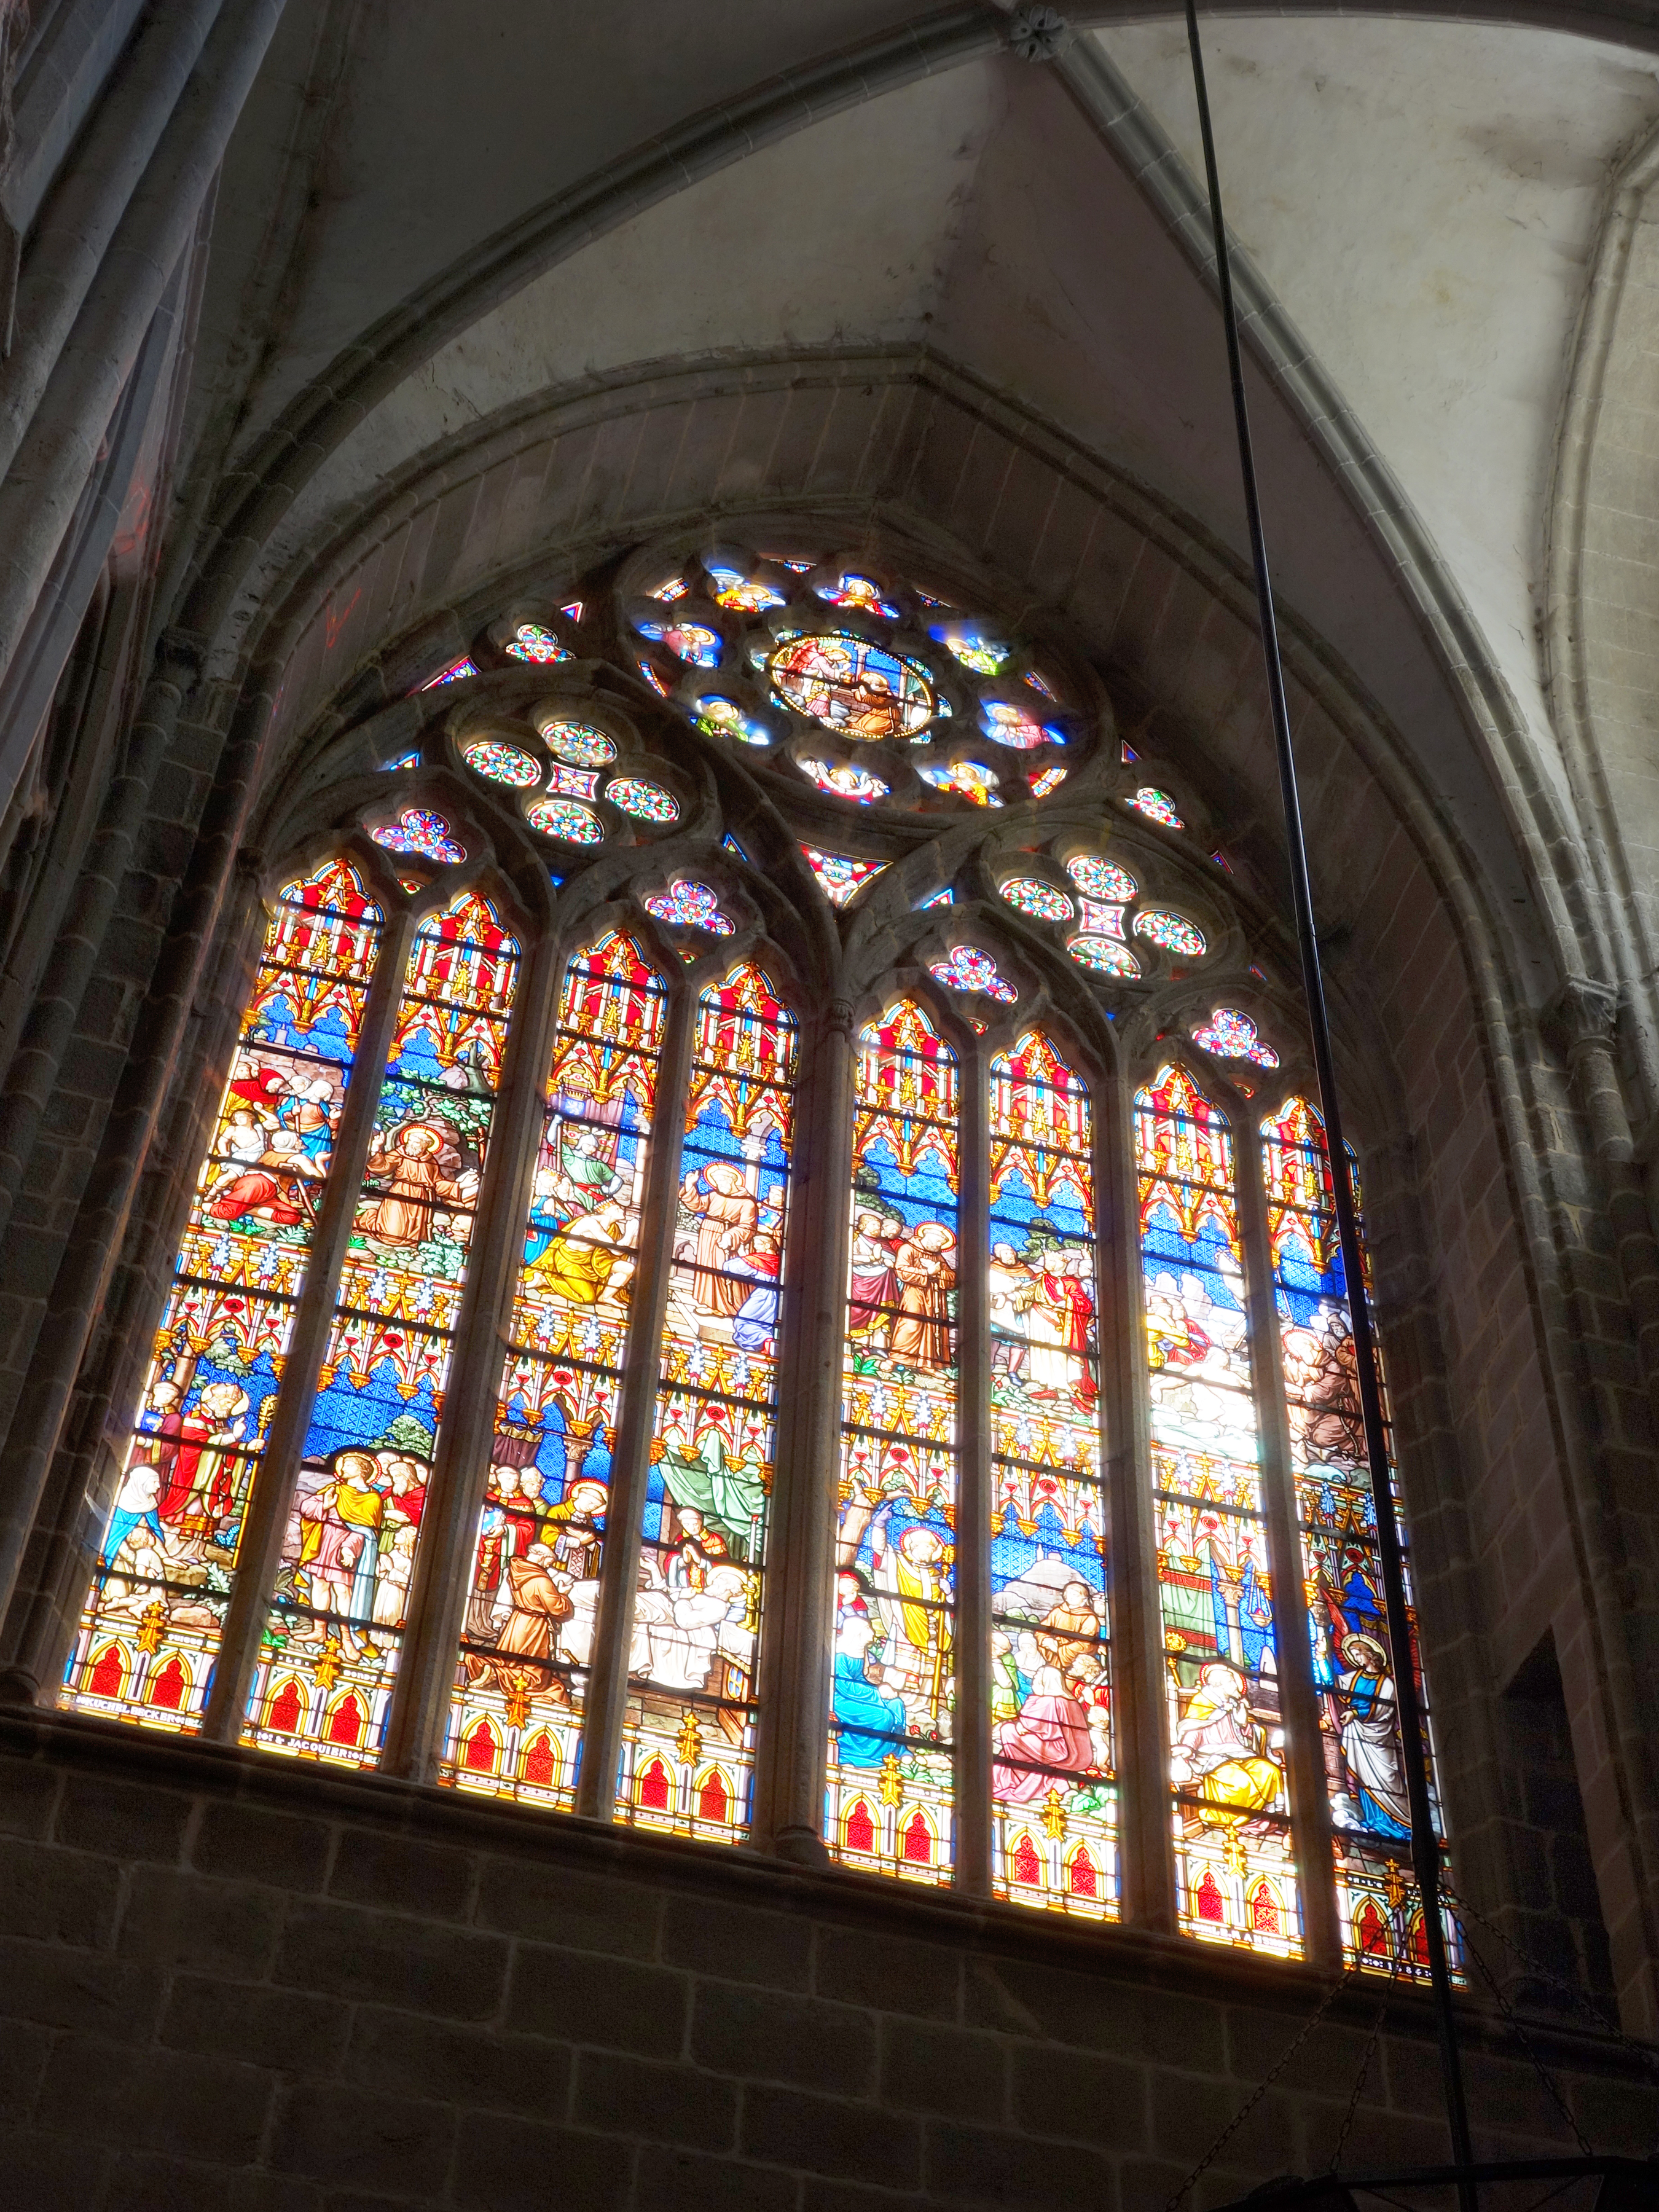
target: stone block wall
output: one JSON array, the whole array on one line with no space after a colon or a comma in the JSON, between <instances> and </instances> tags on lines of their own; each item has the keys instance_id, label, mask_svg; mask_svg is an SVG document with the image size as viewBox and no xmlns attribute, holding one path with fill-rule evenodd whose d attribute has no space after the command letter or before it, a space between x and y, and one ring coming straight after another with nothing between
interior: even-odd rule
<instances>
[{"instance_id":1,"label":"stone block wall","mask_svg":"<svg viewBox=\"0 0 1659 2212\"><path fill-rule=\"evenodd\" d=\"M778 1862L468 1802L448 1792L155 1738L101 1724L20 1713L0 1717L0 2205L43 2212L334 2212L671 2207L678 2212L899 2212L903 2205L1158 2212L1279 2062L1324 1994L1302 1971ZM1323 2167L1337 2142L1383 1994L1367 1983L1341 1992L1208 2169L1192 2201L1202 2211L1273 2172ZM1350 2166L1443 2157L1432 2027L1419 1995L1392 1994L1346 2141ZM1659 2078L1614 2041L1534 2030L1577 2123L1599 2149L1645 2152L1659 2132ZM1472 2008L1467 2065L1480 2150L1492 2157L1571 2150L1566 2123L1522 2053Z\"/></svg>"}]
</instances>

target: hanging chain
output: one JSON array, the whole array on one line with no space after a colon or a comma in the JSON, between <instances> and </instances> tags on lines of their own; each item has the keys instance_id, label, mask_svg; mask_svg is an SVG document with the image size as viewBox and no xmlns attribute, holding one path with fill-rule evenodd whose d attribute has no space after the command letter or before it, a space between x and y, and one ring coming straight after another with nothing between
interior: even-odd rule
<instances>
[{"instance_id":1,"label":"hanging chain","mask_svg":"<svg viewBox=\"0 0 1659 2212\"><path fill-rule=\"evenodd\" d=\"M1330 1989L1275 2064L1218 2135L1194 2170L1166 2201L1163 2212L1176 2212L1226 2144L1265 2095L1358 1970L1357 1962L1349 1966Z\"/></svg>"},{"instance_id":2,"label":"hanging chain","mask_svg":"<svg viewBox=\"0 0 1659 2212\"><path fill-rule=\"evenodd\" d=\"M1480 1954L1468 1937L1468 1929L1458 1915L1461 1930L1468 1954L1496 2002L1508 2026L1534 2069L1547 2092L1574 2136L1582 2153L1588 2157L1595 2155L1593 2148L1550 2073Z\"/></svg>"},{"instance_id":3,"label":"hanging chain","mask_svg":"<svg viewBox=\"0 0 1659 2212\"><path fill-rule=\"evenodd\" d=\"M1378 2006L1372 2027L1350 2096L1340 2131L1326 2170L1333 2174L1336 2172L1356 2115L1358 2106L1386 2018L1386 2004Z\"/></svg>"}]
</instances>

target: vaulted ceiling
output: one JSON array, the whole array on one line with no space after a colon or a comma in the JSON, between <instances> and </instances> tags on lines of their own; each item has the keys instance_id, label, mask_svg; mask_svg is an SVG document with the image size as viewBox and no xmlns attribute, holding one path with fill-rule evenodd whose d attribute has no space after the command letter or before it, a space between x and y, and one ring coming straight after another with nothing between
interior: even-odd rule
<instances>
[{"instance_id":1,"label":"vaulted ceiling","mask_svg":"<svg viewBox=\"0 0 1659 2212\"><path fill-rule=\"evenodd\" d=\"M1126 134L1087 109L1063 67L1016 58L994 5L918 13L891 0L641 0L612 10L503 0L482 11L447 0L292 0L222 182L190 424L198 511L243 497L239 615L253 626L305 556L431 448L546 395L697 361L925 347L1065 434L1237 553L1243 541L1218 321L1202 270L1133 174ZM1554 736L1542 639L1558 422L1610 177L1659 118L1659 81L1646 24L1559 9L1553 23L1402 19L1375 10L1209 20L1206 34L1224 180L1234 235L1352 418L1371 476L1342 466L1291 391L1258 371L1254 391L1269 527L1285 605L1391 723L1431 801L1481 864L1541 985L1567 955L1541 956L1536 854L1585 826ZM1118 111L1197 166L1185 33L1160 14L1079 33Z\"/></svg>"}]
</instances>

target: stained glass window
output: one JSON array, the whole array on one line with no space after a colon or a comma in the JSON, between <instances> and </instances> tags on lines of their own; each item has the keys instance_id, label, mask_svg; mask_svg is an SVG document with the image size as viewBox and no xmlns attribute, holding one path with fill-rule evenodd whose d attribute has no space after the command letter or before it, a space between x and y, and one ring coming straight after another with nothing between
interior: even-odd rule
<instances>
[{"instance_id":1,"label":"stained glass window","mask_svg":"<svg viewBox=\"0 0 1659 2212\"><path fill-rule=\"evenodd\" d=\"M370 833L374 842L386 849L399 854L424 857L440 864L453 865L465 860L465 848L450 834L450 824L441 815L427 809L407 808L395 823L374 828Z\"/></svg>"},{"instance_id":2,"label":"stained glass window","mask_svg":"<svg viewBox=\"0 0 1659 2212\"><path fill-rule=\"evenodd\" d=\"M495 1424L486 1496L480 1513L446 1755L447 1772L463 1788L568 1808L574 1801L606 1531L630 1296L655 1110L665 996L663 982L630 937L616 933L574 956L565 971Z\"/></svg>"},{"instance_id":3,"label":"stained glass window","mask_svg":"<svg viewBox=\"0 0 1659 2212\"><path fill-rule=\"evenodd\" d=\"M1172 830L1182 830L1186 826L1167 793L1153 787L1142 787L1131 795L1127 803L1141 813ZM1125 759L1133 760L1137 757L1126 746Z\"/></svg>"},{"instance_id":4,"label":"stained glass window","mask_svg":"<svg viewBox=\"0 0 1659 2212\"><path fill-rule=\"evenodd\" d=\"M1152 1473L1168 1705L1179 1924L1190 1934L1291 1956L1300 1950L1299 1893L1290 1824L1272 1575L1269 1571L1232 1134L1225 1116L1178 1064L1170 1064L1135 1098L1135 1135L1152 1430ZM1273 1925L1254 1900L1272 1899Z\"/></svg>"},{"instance_id":5,"label":"stained glass window","mask_svg":"<svg viewBox=\"0 0 1659 2212\"><path fill-rule=\"evenodd\" d=\"M477 675L480 672L469 656L463 655L447 664L423 683L418 689L425 691Z\"/></svg>"},{"instance_id":6,"label":"stained glass window","mask_svg":"<svg viewBox=\"0 0 1659 2212\"><path fill-rule=\"evenodd\" d=\"M858 860L850 856L824 852L812 846L803 844L800 848L826 896L837 907L845 906L866 884L882 872L886 863Z\"/></svg>"},{"instance_id":7,"label":"stained glass window","mask_svg":"<svg viewBox=\"0 0 1659 2212\"><path fill-rule=\"evenodd\" d=\"M695 703L694 714L697 727L711 737L727 737L749 745L763 746L771 744L773 733L764 724L745 712L729 698L713 694L702 696Z\"/></svg>"},{"instance_id":8,"label":"stained glass window","mask_svg":"<svg viewBox=\"0 0 1659 2212\"><path fill-rule=\"evenodd\" d=\"M698 757L696 820L599 690L562 695L538 665L569 657L550 626L515 622L506 681L542 736L491 723L458 739L430 702L396 768L458 759L495 787L490 839L527 895L554 863L557 906L538 907L532 944L509 921L497 878L432 884L477 841L386 792L370 828L409 896L377 908L380 858L335 860L289 884L265 945L184 1236L65 1683L67 1702L144 1723L365 1768L387 1755L452 1787L701 1839L766 1846L769 1822L801 1818L802 1746L823 1745L825 1841L842 1865L1054 1911L1109 1918L1123 1894L1161 1897L1170 1864L1187 1935L1261 1954L1301 1956L1307 1884L1352 1963L1423 1978L1382 1587L1320 1117L1304 1098L1241 1135L1209 1091L1249 1095L1279 1061L1255 1016L1194 1004L1178 981L1217 924L1146 907L1135 877L996 809L1054 789L1102 742L989 619L927 598L932 638L874 643L881 619L916 614L904 591L804 555L705 557L695 588L670 548L647 558L660 604L622 605L645 618L613 694ZM833 907L933 910L994 890L1023 918L1035 979L1064 947L1062 1034L986 947L919 922L887 942L877 913L826 914L781 893L791 843ZM836 939L930 969L913 996L872 997L848 1067ZM1092 1156L1115 1157L1132 1098L1139 1243L1099 1241ZM1113 1630L1138 1638L1155 1583L1164 1705L1120 1707ZM791 1226L792 1196L839 1207L794 1114L829 1158L851 1146L848 1252L828 1282L821 1212ZM811 1500L836 1409L817 1395L840 1359L833 1614ZM1107 1444L1123 1520L1156 1553L1144 1592L1109 1570ZM811 787L862 806L894 805L884 858L834 849L869 842L848 814L832 833ZM1170 1839L1143 1868L1118 1792L1154 1809ZM830 1680L815 1706L810 1672L762 1651L830 1647ZM1275 1568L1311 1668L1278 1643ZM820 589L846 615L770 613L799 590ZM1120 802L1182 827L1170 796L1148 785ZM671 872L639 848L678 832Z\"/></svg>"},{"instance_id":9,"label":"stained glass window","mask_svg":"<svg viewBox=\"0 0 1659 2212\"><path fill-rule=\"evenodd\" d=\"M550 787L552 791L581 799L591 799L598 790L598 771L569 767L560 763L552 769L549 780Z\"/></svg>"},{"instance_id":10,"label":"stained glass window","mask_svg":"<svg viewBox=\"0 0 1659 2212\"><path fill-rule=\"evenodd\" d=\"M542 724L542 735L556 758L574 767L597 769L617 759L618 748L614 739L603 731L580 721L555 719Z\"/></svg>"},{"instance_id":11,"label":"stained glass window","mask_svg":"<svg viewBox=\"0 0 1659 2212\"><path fill-rule=\"evenodd\" d=\"M1164 909L1144 910L1134 918L1133 933L1181 957L1200 958L1206 951L1206 940L1200 929L1182 916Z\"/></svg>"},{"instance_id":12,"label":"stained glass window","mask_svg":"<svg viewBox=\"0 0 1659 2212\"><path fill-rule=\"evenodd\" d=\"M976 674L995 676L1008 661L1012 649L1006 642L980 625L961 622L933 624L928 635L944 646L960 664Z\"/></svg>"},{"instance_id":13,"label":"stained glass window","mask_svg":"<svg viewBox=\"0 0 1659 2212\"><path fill-rule=\"evenodd\" d=\"M718 605L741 612L762 611L784 604L784 594L775 586L745 574L743 570L725 563L710 563L708 573L716 586L714 596Z\"/></svg>"},{"instance_id":14,"label":"stained glass window","mask_svg":"<svg viewBox=\"0 0 1659 2212\"><path fill-rule=\"evenodd\" d=\"M482 739L468 742L461 750L467 766L486 779L516 788L532 788L541 781L541 769L532 756L520 748L498 740Z\"/></svg>"},{"instance_id":15,"label":"stained glass window","mask_svg":"<svg viewBox=\"0 0 1659 2212\"><path fill-rule=\"evenodd\" d=\"M635 1607L629 1698L617 1802L619 1819L720 1840L738 1840L748 1825L754 1751L757 1656L775 1453L778 1335L793 1121L796 1024L761 970L746 965L702 994L698 1002L651 1459Z\"/></svg>"},{"instance_id":16,"label":"stained glass window","mask_svg":"<svg viewBox=\"0 0 1659 2212\"><path fill-rule=\"evenodd\" d=\"M231 1589L251 1492L268 1440L355 1058L381 930L381 913L350 864L333 860L281 890L198 1182L124 1467L66 1678L70 1705L186 1731L199 1726Z\"/></svg>"},{"instance_id":17,"label":"stained glass window","mask_svg":"<svg viewBox=\"0 0 1659 2212\"><path fill-rule=\"evenodd\" d=\"M976 946L957 945L951 948L946 958L931 964L930 972L939 981L956 991L981 994L1005 1004L1013 1004L1018 996L1016 988L1001 975L994 957Z\"/></svg>"},{"instance_id":18,"label":"stained glass window","mask_svg":"<svg viewBox=\"0 0 1659 2212\"><path fill-rule=\"evenodd\" d=\"M720 907L717 895L708 884L685 878L676 878L665 893L647 895L641 902L656 919L672 927L696 929L720 936L732 936L736 926Z\"/></svg>"},{"instance_id":19,"label":"stained glass window","mask_svg":"<svg viewBox=\"0 0 1659 2212\"><path fill-rule=\"evenodd\" d=\"M605 788L605 796L622 811L634 818L660 824L671 823L679 817L679 803L661 786L641 777L613 777Z\"/></svg>"},{"instance_id":20,"label":"stained glass window","mask_svg":"<svg viewBox=\"0 0 1659 2212\"><path fill-rule=\"evenodd\" d=\"M526 622L519 625L503 650L512 659L535 664L546 664L571 660L574 656L546 626Z\"/></svg>"},{"instance_id":21,"label":"stained glass window","mask_svg":"<svg viewBox=\"0 0 1659 2212\"><path fill-rule=\"evenodd\" d=\"M1015 750L1030 750L1044 744L1065 744L1064 733L1053 726L1042 725L1012 702L1002 700L982 701L980 716L987 734L996 742Z\"/></svg>"},{"instance_id":22,"label":"stained glass window","mask_svg":"<svg viewBox=\"0 0 1659 2212\"><path fill-rule=\"evenodd\" d=\"M635 623L641 635L660 643L680 660L698 667L713 668L720 664L721 647L719 634L706 625L690 622L657 622L647 620Z\"/></svg>"},{"instance_id":23,"label":"stained glass window","mask_svg":"<svg viewBox=\"0 0 1659 2212\"><path fill-rule=\"evenodd\" d=\"M1255 1023L1237 1008L1218 1007L1213 1010L1208 1022L1194 1031L1194 1041L1203 1049L1218 1057L1244 1058L1269 1070L1279 1066L1279 1054L1260 1038Z\"/></svg>"},{"instance_id":24,"label":"stained glass window","mask_svg":"<svg viewBox=\"0 0 1659 2212\"><path fill-rule=\"evenodd\" d=\"M384 1734L443 1409L519 967L519 946L488 900L469 890L419 923L407 966L360 1188L249 1700L245 1741L350 1765L374 1765Z\"/></svg>"},{"instance_id":25,"label":"stained glass window","mask_svg":"<svg viewBox=\"0 0 1659 2212\"><path fill-rule=\"evenodd\" d=\"M950 1881L954 1850L953 1734L957 1478L958 1079L956 1060L919 1005L905 1000L860 1036L836 1560L835 1644L825 1836L831 1852L849 1864L933 1884Z\"/></svg>"},{"instance_id":26,"label":"stained glass window","mask_svg":"<svg viewBox=\"0 0 1659 2212\"><path fill-rule=\"evenodd\" d=\"M1080 934L1068 939L1066 950L1075 963L1097 973L1117 978L1132 979L1139 976L1139 963L1127 946L1107 936Z\"/></svg>"},{"instance_id":27,"label":"stained glass window","mask_svg":"<svg viewBox=\"0 0 1659 2212\"><path fill-rule=\"evenodd\" d=\"M817 596L831 605L876 615L886 620L897 620L900 611L896 605L883 596L880 586L870 576L849 572L815 587Z\"/></svg>"},{"instance_id":28,"label":"stained glass window","mask_svg":"<svg viewBox=\"0 0 1659 2212\"><path fill-rule=\"evenodd\" d=\"M526 807L526 817L531 826L546 836L579 845L601 843L605 831L599 816L590 808L568 797L541 799Z\"/></svg>"},{"instance_id":29,"label":"stained glass window","mask_svg":"<svg viewBox=\"0 0 1659 2212\"><path fill-rule=\"evenodd\" d=\"M937 711L937 696L919 665L848 632L832 632L787 638L770 655L766 668L777 702L817 721L842 737L862 741L906 738L921 731Z\"/></svg>"},{"instance_id":30,"label":"stained glass window","mask_svg":"<svg viewBox=\"0 0 1659 2212\"><path fill-rule=\"evenodd\" d=\"M997 779L993 770L980 762L967 760L951 764L920 764L919 772L923 780L939 790L954 793L984 808L999 808L1003 803L997 791Z\"/></svg>"},{"instance_id":31,"label":"stained glass window","mask_svg":"<svg viewBox=\"0 0 1659 2212\"><path fill-rule=\"evenodd\" d=\"M883 779L860 768L818 758L804 758L796 763L803 774L818 788L828 794L846 798L860 804L869 804L888 796L890 787Z\"/></svg>"},{"instance_id":32,"label":"stained glass window","mask_svg":"<svg viewBox=\"0 0 1659 2212\"><path fill-rule=\"evenodd\" d=\"M1419 1897L1410 1868L1410 1823L1398 1717L1395 1661L1385 1615L1373 1495L1361 1413L1349 1300L1338 1238L1324 1121L1308 1100L1292 1097L1261 1123L1274 1288L1291 1436L1291 1460L1334 1842L1340 1917L1346 1956L1377 1970L1426 1979L1426 1958L1419 1954ZM1427 1708L1419 1666L1417 1692Z\"/></svg>"},{"instance_id":33,"label":"stained glass window","mask_svg":"<svg viewBox=\"0 0 1659 2212\"><path fill-rule=\"evenodd\" d=\"M1096 1918L1115 1910L1118 1887L1109 1664L1106 1521L1100 1462L1092 1121L1088 1090L1042 1033L1030 1033L991 1064L988 1281L991 1331L993 1877L998 1895Z\"/></svg>"},{"instance_id":34,"label":"stained glass window","mask_svg":"<svg viewBox=\"0 0 1659 2212\"><path fill-rule=\"evenodd\" d=\"M1066 862L1066 873L1085 896L1099 901L1121 904L1133 899L1138 887L1133 878L1125 870L1096 855L1075 855Z\"/></svg>"},{"instance_id":35,"label":"stained glass window","mask_svg":"<svg viewBox=\"0 0 1659 2212\"><path fill-rule=\"evenodd\" d=\"M1037 919L1052 921L1063 921L1072 920L1076 911L1073 902L1056 886L1040 878L1018 877L1006 879L1000 885L1000 896L1012 907Z\"/></svg>"}]
</instances>

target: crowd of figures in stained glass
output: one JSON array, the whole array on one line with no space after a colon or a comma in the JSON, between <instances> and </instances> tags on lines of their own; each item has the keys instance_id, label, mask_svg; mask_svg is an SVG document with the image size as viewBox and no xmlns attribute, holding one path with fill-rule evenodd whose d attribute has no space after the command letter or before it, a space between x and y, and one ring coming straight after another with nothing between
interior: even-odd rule
<instances>
[{"instance_id":1,"label":"crowd of figures in stained glass","mask_svg":"<svg viewBox=\"0 0 1659 2212\"><path fill-rule=\"evenodd\" d=\"M957 1059L918 1002L902 1000L859 1039L838 1511L833 1683L825 1833L832 1851L849 1862L934 1883L950 1880L954 1852L953 1739L957 1504L959 1082Z\"/></svg>"},{"instance_id":2,"label":"crowd of figures in stained glass","mask_svg":"<svg viewBox=\"0 0 1659 2212\"><path fill-rule=\"evenodd\" d=\"M1088 1089L1041 1032L1032 1032L990 1065L988 1285L991 1340L993 1878L997 1893L1092 1917L1115 1911L1118 1895L1105 1510L1101 1476L1092 1111Z\"/></svg>"},{"instance_id":3,"label":"crowd of figures in stained glass","mask_svg":"<svg viewBox=\"0 0 1659 2212\"><path fill-rule=\"evenodd\" d=\"M317 1216L329 1178L382 929L382 915L355 869L337 860L282 887L191 1208L117 1496L68 1672L71 1699L83 1709L140 1717L152 1724L194 1729L201 1720L232 1589L251 1493L277 1404L298 1301L309 1272Z\"/></svg>"},{"instance_id":4,"label":"crowd of figures in stained glass","mask_svg":"<svg viewBox=\"0 0 1659 2212\"><path fill-rule=\"evenodd\" d=\"M374 1763L384 1732L452 1360L520 954L488 899L464 891L417 924L398 1005L363 1170L250 1698L248 1736L270 1749L307 1749L352 1765Z\"/></svg>"},{"instance_id":5,"label":"crowd of figures in stained glass","mask_svg":"<svg viewBox=\"0 0 1659 2212\"><path fill-rule=\"evenodd\" d=\"M809 1722L825 1749L824 1841L842 1866L927 1886L988 1878L998 1899L1091 1921L1117 1917L1127 1888L1119 1791L1137 1773L1168 1815L1181 1929L1262 1954L1301 1956L1315 1869L1290 1792L1297 1729L1316 1738L1342 1943L1360 1966L1411 1978L1427 1971L1410 1853L1396 1686L1323 1125L1305 1098L1242 1105L1293 1045L1264 1036L1224 903L1158 861L1204 811L1113 750L1111 794L1091 817L1017 810L1100 767L1073 665L872 564L724 550L657 572L623 608L627 682L682 734L771 789L794 879L829 944L908 927L910 953L859 1006L849 1096L813 1091L811 1048L828 1001L756 919L766 902L749 816L719 824L685 763L579 676L583 602L501 623L428 681L441 715L482 671L526 685L524 711L431 723L337 856L281 886L200 1170L64 1684L79 1709L362 1769L410 1733L398 1672L414 1633L444 1717L439 1778L473 1794L729 1844L754 1830L764 1638L791 1635L773 1527L775 1484L802 1480L780 1394L819 1315L841 1367L827 1707ZM1095 1167L1115 1146L1114 1091L1055 979L1115 1012L1206 962L1218 989L1180 997L1132 1096L1137 1231L1102 1236ZM1114 1625L1139 1621L1109 1547L1108 1455L1152 1516L1165 1727L1156 1747L1118 1709ZM820 1283L797 1103L819 1133L852 1119L845 1281ZM1138 1467L1102 1390L1101 1308L1131 1314L1150 1445ZM559 932L585 869L605 871L598 916L532 943L501 848L509 833L556 890ZM890 816L920 805L986 840L951 881L916 870ZM1306 1619L1312 1679L1281 1662ZM963 1680L989 1689L969 1727ZM1300 1556L1271 1550L1293 1518Z\"/></svg>"},{"instance_id":6,"label":"crowd of figures in stained glass","mask_svg":"<svg viewBox=\"0 0 1659 2212\"><path fill-rule=\"evenodd\" d=\"M611 1493L611 1468L649 1157L654 1139L665 1000L663 981L633 939L619 933L574 955L565 970L495 1426L492 1460L472 1566L447 1752L449 1770L462 1786L569 1808L574 1800Z\"/></svg>"},{"instance_id":7,"label":"crowd of figures in stained glass","mask_svg":"<svg viewBox=\"0 0 1659 2212\"><path fill-rule=\"evenodd\" d=\"M1325 1127L1316 1109L1295 1097L1261 1122L1268 1231L1291 1446L1291 1463L1344 1943L1349 1957L1426 1978L1428 1957L1410 1857L1410 1833L1392 1642L1388 1630L1346 1284L1338 1239ZM1415 1675L1419 1705L1425 1702L1420 1671Z\"/></svg>"},{"instance_id":8,"label":"crowd of figures in stained glass","mask_svg":"<svg viewBox=\"0 0 1659 2212\"><path fill-rule=\"evenodd\" d=\"M1169 1719L1178 1922L1188 1933L1286 1954L1300 1950L1301 1917L1288 1795L1273 1585L1267 1550L1261 1443L1247 1308L1233 1135L1224 1113L1173 1062L1135 1097L1135 1133L1151 1417L1152 1473Z\"/></svg>"}]
</instances>

